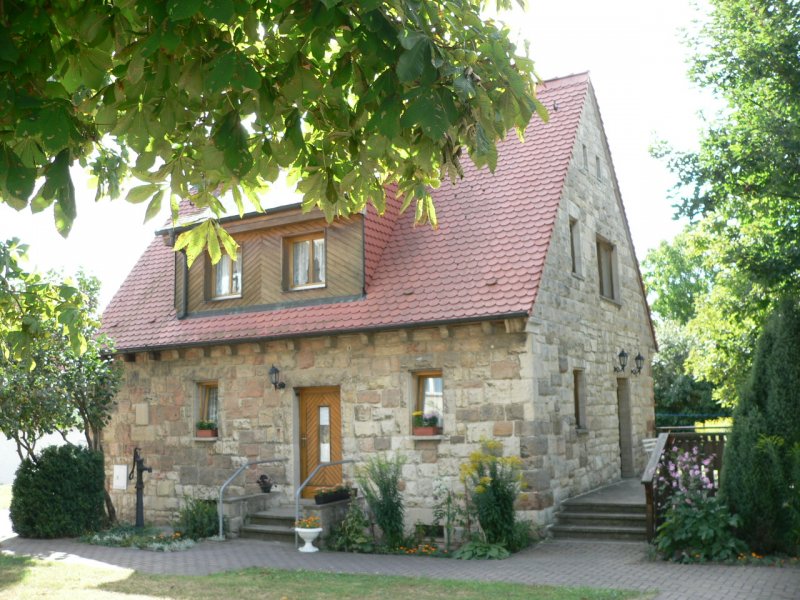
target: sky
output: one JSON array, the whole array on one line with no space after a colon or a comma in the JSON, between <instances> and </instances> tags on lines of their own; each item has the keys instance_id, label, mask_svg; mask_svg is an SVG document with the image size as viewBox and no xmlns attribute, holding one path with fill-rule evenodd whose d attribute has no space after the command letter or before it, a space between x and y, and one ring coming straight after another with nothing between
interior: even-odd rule
<instances>
[{"instance_id":1,"label":"sky","mask_svg":"<svg viewBox=\"0 0 800 600\"><path fill-rule=\"evenodd\" d=\"M710 99L690 85L685 74L687 51L680 40L679 28L689 26L695 14L688 0L561 0L554 2L530 0L527 13L517 10L502 17L521 37L530 41L530 54L542 79L589 71L601 111L638 258L642 259L648 250L678 232L682 225L672 220L673 210L667 193L675 180L663 163L649 156L648 149L656 140L664 139L680 150L695 148L699 129L698 110L710 107ZM29 268L74 273L80 267L101 279L101 307L107 304L165 219L162 215L144 225L145 205L131 205L123 201L94 203L94 193L83 178L77 178L78 218L66 241L56 233L51 209L35 216L26 211L19 213L0 203L0 239L18 237L31 246Z\"/></svg>"}]
</instances>

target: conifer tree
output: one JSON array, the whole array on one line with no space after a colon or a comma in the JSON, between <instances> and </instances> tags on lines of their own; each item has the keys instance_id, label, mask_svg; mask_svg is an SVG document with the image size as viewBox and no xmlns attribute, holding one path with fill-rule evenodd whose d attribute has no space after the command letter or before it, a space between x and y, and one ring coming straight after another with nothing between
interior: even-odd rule
<instances>
[{"instance_id":1,"label":"conifer tree","mask_svg":"<svg viewBox=\"0 0 800 600\"><path fill-rule=\"evenodd\" d=\"M794 554L800 549L800 482L800 361L800 299L787 298L780 302L768 321L759 340L750 377L742 392L734 417L733 431L725 451L721 491L731 508L742 520L741 535L754 550L761 552L779 551Z\"/></svg>"}]
</instances>

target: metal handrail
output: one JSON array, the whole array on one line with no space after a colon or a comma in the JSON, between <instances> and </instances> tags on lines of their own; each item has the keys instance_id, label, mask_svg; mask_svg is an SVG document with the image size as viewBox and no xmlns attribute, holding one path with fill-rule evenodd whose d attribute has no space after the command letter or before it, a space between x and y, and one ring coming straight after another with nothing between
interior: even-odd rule
<instances>
[{"instance_id":1,"label":"metal handrail","mask_svg":"<svg viewBox=\"0 0 800 600\"><path fill-rule=\"evenodd\" d=\"M223 500L225 490L229 485L242 471L251 466L259 464L285 462L289 459L285 458L280 458L278 459L271 459L255 461L251 461L239 467L231 477L223 483L220 489L218 501L218 505L219 533L216 539L218 541L223 541L225 538L223 528Z\"/></svg>"},{"instance_id":2,"label":"metal handrail","mask_svg":"<svg viewBox=\"0 0 800 600\"><path fill-rule=\"evenodd\" d=\"M295 493L295 522L299 521L299 504L302 491L316 474L323 468L349 463L355 463L355 459L346 459L337 461L322 463L318 464L311 473L298 488ZM295 545L297 548L298 542L298 535L295 527Z\"/></svg>"}]
</instances>

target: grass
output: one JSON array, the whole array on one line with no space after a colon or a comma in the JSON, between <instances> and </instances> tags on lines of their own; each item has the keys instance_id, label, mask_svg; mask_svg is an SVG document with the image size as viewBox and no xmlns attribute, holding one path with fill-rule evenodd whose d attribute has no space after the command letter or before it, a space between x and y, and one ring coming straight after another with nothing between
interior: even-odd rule
<instances>
[{"instance_id":1,"label":"grass","mask_svg":"<svg viewBox=\"0 0 800 600\"><path fill-rule=\"evenodd\" d=\"M625 591L543 586L366 575L360 575L296 572L257 568L205 576L164 576L146 575L129 570L81 564L42 561L24 557L0 555L0 600L22 600L40 598L71 600L75 598L88 599L123 599L170 598L180 600L194 600L227 598L306 599L314 600L358 598L373 599L392 597L412 597L416 600L432 600L446 597L452 600L485 600L488 596L514 600L612 600L653 598L653 594Z\"/></svg>"},{"instance_id":2,"label":"grass","mask_svg":"<svg viewBox=\"0 0 800 600\"><path fill-rule=\"evenodd\" d=\"M11 500L11 496L12 484L2 484L0 487L0 510L5 509L9 509Z\"/></svg>"}]
</instances>

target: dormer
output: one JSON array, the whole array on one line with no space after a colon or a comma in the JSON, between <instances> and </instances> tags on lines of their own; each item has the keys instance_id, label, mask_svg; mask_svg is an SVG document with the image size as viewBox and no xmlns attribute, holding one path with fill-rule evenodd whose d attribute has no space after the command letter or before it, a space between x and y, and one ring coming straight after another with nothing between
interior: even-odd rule
<instances>
[{"instance_id":1,"label":"dormer","mask_svg":"<svg viewBox=\"0 0 800 600\"><path fill-rule=\"evenodd\" d=\"M328 223L320 211L303 212L298 205L260 213L220 219L221 224L240 246L236 261L225 255L213 266L207 254L200 255L189 268L184 253L175 253L175 310L179 318L198 315L271 310L281 308L353 300L362 297L364 288L364 219L360 214Z\"/></svg>"}]
</instances>

